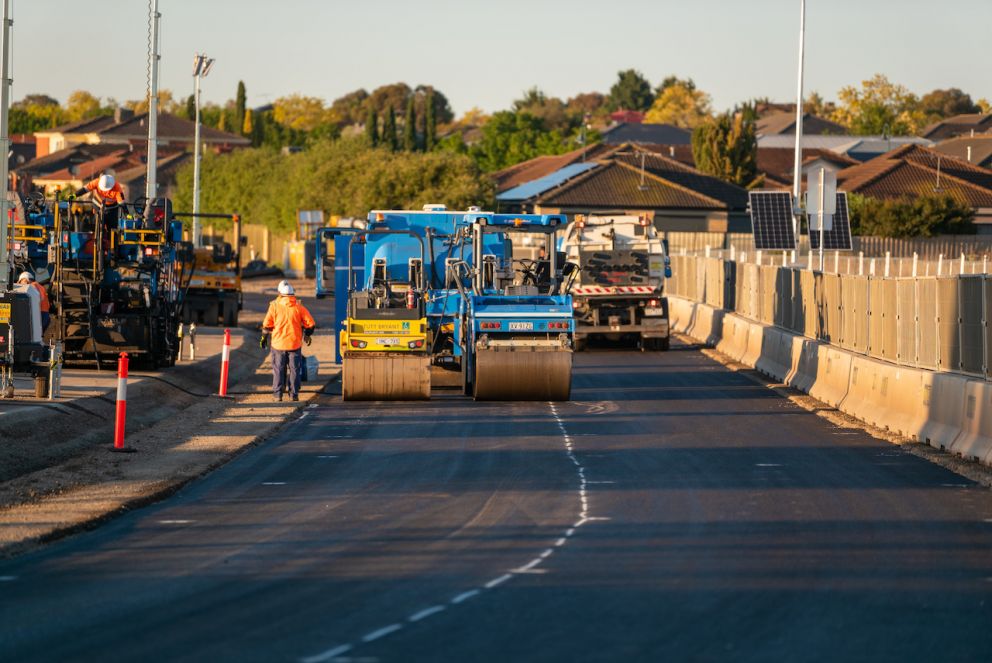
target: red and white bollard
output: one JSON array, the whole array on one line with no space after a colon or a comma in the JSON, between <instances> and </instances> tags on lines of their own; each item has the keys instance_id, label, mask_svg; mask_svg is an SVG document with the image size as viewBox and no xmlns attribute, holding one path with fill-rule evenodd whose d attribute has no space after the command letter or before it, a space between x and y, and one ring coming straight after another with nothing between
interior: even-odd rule
<instances>
[{"instance_id":1,"label":"red and white bollard","mask_svg":"<svg viewBox=\"0 0 992 663\"><path fill-rule=\"evenodd\" d=\"M125 426L126 416L127 388L128 367L129 361L126 351L120 354L118 365L118 376L115 425L114 446L114 451L124 451Z\"/></svg>"},{"instance_id":2,"label":"red and white bollard","mask_svg":"<svg viewBox=\"0 0 992 663\"><path fill-rule=\"evenodd\" d=\"M224 339L222 353L222 364L221 369L219 391L218 395L225 398L227 395L230 355L231 335L230 329L225 329L224 334Z\"/></svg>"}]
</instances>

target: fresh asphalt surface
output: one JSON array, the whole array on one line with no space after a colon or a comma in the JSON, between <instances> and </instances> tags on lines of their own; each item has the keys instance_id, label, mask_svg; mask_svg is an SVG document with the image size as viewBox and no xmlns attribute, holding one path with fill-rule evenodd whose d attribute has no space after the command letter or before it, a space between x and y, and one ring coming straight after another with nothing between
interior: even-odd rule
<instances>
[{"instance_id":1,"label":"fresh asphalt surface","mask_svg":"<svg viewBox=\"0 0 992 663\"><path fill-rule=\"evenodd\" d=\"M426 403L346 404L332 394L277 436L167 500L20 558L0 562L0 661L314 661L795 661L992 661L992 492L863 433L838 428L683 345L668 353L594 352L578 355L570 403L479 403L448 395Z\"/></svg>"}]
</instances>

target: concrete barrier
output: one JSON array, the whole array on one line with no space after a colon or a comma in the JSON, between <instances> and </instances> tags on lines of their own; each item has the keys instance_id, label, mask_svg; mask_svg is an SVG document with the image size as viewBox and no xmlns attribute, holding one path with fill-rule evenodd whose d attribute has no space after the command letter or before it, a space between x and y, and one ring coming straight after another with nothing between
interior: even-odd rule
<instances>
[{"instance_id":1,"label":"concrete barrier","mask_svg":"<svg viewBox=\"0 0 992 663\"><path fill-rule=\"evenodd\" d=\"M851 368L853 357L850 353L824 344L817 344L816 377L808 392L813 397L833 407L838 407L848 394L850 383Z\"/></svg>"},{"instance_id":2,"label":"concrete barrier","mask_svg":"<svg viewBox=\"0 0 992 663\"><path fill-rule=\"evenodd\" d=\"M795 369L788 378L787 385L808 393L817 380L820 369L820 350L821 344L816 341L796 336L793 342L793 360Z\"/></svg>"},{"instance_id":3,"label":"concrete barrier","mask_svg":"<svg viewBox=\"0 0 992 663\"><path fill-rule=\"evenodd\" d=\"M780 381L784 382L793 371L793 355L792 348L794 335L785 331L769 327L765 327L762 331L763 338L761 353L754 367L761 372Z\"/></svg>"},{"instance_id":4,"label":"concrete barrier","mask_svg":"<svg viewBox=\"0 0 992 663\"><path fill-rule=\"evenodd\" d=\"M744 364L748 366L755 367L761 355L764 342L764 330L766 327L760 323L748 322L748 334L745 351L740 360Z\"/></svg>"},{"instance_id":5,"label":"concrete barrier","mask_svg":"<svg viewBox=\"0 0 992 663\"><path fill-rule=\"evenodd\" d=\"M923 398L917 403L921 403L920 410L927 413L927 420L919 429L915 437L935 447L943 449L949 448L962 431L965 418L967 384L972 381L962 376L939 373L923 372L922 383Z\"/></svg>"},{"instance_id":6,"label":"concrete barrier","mask_svg":"<svg viewBox=\"0 0 992 663\"><path fill-rule=\"evenodd\" d=\"M899 434L916 437L930 419L926 408L921 407L926 391L924 384L926 376L925 372L915 369L910 369L863 357L854 357L852 361L849 392L839 406L841 410L864 421Z\"/></svg>"},{"instance_id":7,"label":"concrete barrier","mask_svg":"<svg viewBox=\"0 0 992 663\"><path fill-rule=\"evenodd\" d=\"M740 317L733 315L724 315L722 322L722 337L715 348L735 361L740 361L746 352L748 337L751 325Z\"/></svg>"},{"instance_id":8,"label":"concrete barrier","mask_svg":"<svg viewBox=\"0 0 992 663\"><path fill-rule=\"evenodd\" d=\"M693 313L697 305L690 301L685 299L674 297L669 297L669 310L670 322L672 330L681 333L685 333L692 323Z\"/></svg>"},{"instance_id":9,"label":"concrete barrier","mask_svg":"<svg viewBox=\"0 0 992 663\"><path fill-rule=\"evenodd\" d=\"M721 340L722 324L725 312L704 304L700 304L696 306L691 325L687 328L688 335L709 345L715 345Z\"/></svg>"},{"instance_id":10,"label":"concrete barrier","mask_svg":"<svg viewBox=\"0 0 992 663\"><path fill-rule=\"evenodd\" d=\"M974 380L969 380L965 389L965 415L963 428L960 434L948 448L966 458L979 461L988 464L992 463L992 385Z\"/></svg>"}]
</instances>

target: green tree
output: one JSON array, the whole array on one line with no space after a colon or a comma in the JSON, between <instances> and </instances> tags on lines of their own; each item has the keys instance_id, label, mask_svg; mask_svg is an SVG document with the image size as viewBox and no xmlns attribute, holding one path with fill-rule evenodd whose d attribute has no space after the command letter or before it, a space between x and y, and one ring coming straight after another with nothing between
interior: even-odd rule
<instances>
[{"instance_id":1,"label":"green tree","mask_svg":"<svg viewBox=\"0 0 992 663\"><path fill-rule=\"evenodd\" d=\"M892 83L883 75L877 74L871 79L863 81L860 89L852 86L843 88L838 94L839 105L832 119L846 126L854 135L916 135L926 123L926 117L920 108L918 99L903 86Z\"/></svg>"},{"instance_id":2,"label":"green tree","mask_svg":"<svg viewBox=\"0 0 992 663\"><path fill-rule=\"evenodd\" d=\"M385 112L386 114L384 120L382 132L382 145L390 151L396 151L398 145L395 110L392 106L388 106Z\"/></svg>"},{"instance_id":3,"label":"green tree","mask_svg":"<svg viewBox=\"0 0 992 663\"><path fill-rule=\"evenodd\" d=\"M434 92L432 88L428 90L425 103L424 140L424 147L425 151L429 152L434 149L436 144L437 130L437 118L434 100Z\"/></svg>"},{"instance_id":4,"label":"green tree","mask_svg":"<svg viewBox=\"0 0 992 663\"><path fill-rule=\"evenodd\" d=\"M242 135L249 135L250 131L246 133L243 129L246 115L246 88L244 82L239 80L237 87L235 105L235 118L236 126L242 129Z\"/></svg>"},{"instance_id":5,"label":"green tree","mask_svg":"<svg viewBox=\"0 0 992 663\"><path fill-rule=\"evenodd\" d=\"M663 80L655 90L655 97L659 96L670 87L678 85L690 91L696 91L696 85L692 78L681 79L674 75L670 75Z\"/></svg>"},{"instance_id":6,"label":"green tree","mask_svg":"<svg viewBox=\"0 0 992 663\"><path fill-rule=\"evenodd\" d=\"M385 117L386 109L391 107L398 112L402 112L405 107L407 101L413 92L409 86L404 82L380 86L371 92L366 103L371 105L379 115Z\"/></svg>"},{"instance_id":7,"label":"green tree","mask_svg":"<svg viewBox=\"0 0 992 663\"><path fill-rule=\"evenodd\" d=\"M760 185L763 179L758 175L757 162L757 147L755 115L752 107L748 106L733 113L725 113L696 128L692 136L692 149L696 168L702 172L731 183L750 188Z\"/></svg>"},{"instance_id":8,"label":"green tree","mask_svg":"<svg viewBox=\"0 0 992 663\"><path fill-rule=\"evenodd\" d=\"M501 111L493 114L483 127L479 141L469 148L469 152L476 160L483 171L491 172L540 155L563 153L572 147L571 143L557 131L548 131L541 120L527 113L515 113L511 111Z\"/></svg>"},{"instance_id":9,"label":"green tree","mask_svg":"<svg viewBox=\"0 0 992 663\"><path fill-rule=\"evenodd\" d=\"M364 122L369 95L365 89L359 89L342 96L332 102L331 109L342 124L358 125Z\"/></svg>"},{"instance_id":10,"label":"green tree","mask_svg":"<svg viewBox=\"0 0 992 663\"><path fill-rule=\"evenodd\" d=\"M710 97L705 93L694 88L688 88L679 83L674 83L664 88L655 100L645 116L645 123L670 124L684 128L692 129L704 123L712 114Z\"/></svg>"},{"instance_id":11,"label":"green tree","mask_svg":"<svg viewBox=\"0 0 992 663\"><path fill-rule=\"evenodd\" d=\"M416 135L416 128L415 105L414 99L412 96L408 98L405 112L403 134L403 150L410 152L415 151L417 146Z\"/></svg>"},{"instance_id":12,"label":"green tree","mask_svg":"<svg viewBox=\"0 0 992 663\"><path fill-rule=\"evenodd\" d=\"M192 94L187 97L185 104L185 116L187 120L193 121L195 120L196 110L195 95Z\"/></svg>"},{"instance_id":13,"label":"green tree","mask_svg":"<svg viewBox=\"0 0 992 663\"><path fill-rule=\"evenodd\" d=\"M378 119L375 109L370 106L368 109L365 125L365 135L369 146L374 147L379 144L378 127Z\"/></svg>"},{"instance_id":14,"label":"green tree","mask_svg":"<svg viewBox=\"0 0 992 663\"><path fill-rule=\"evenodd\" d=\"M305 131L310 131L322 125L335 122L336 117L333 111L325 107L323 100L315 97L309 97L297 94L276 99L273 105L273 119L278 123L291 129Z\"/></svg>"},{"instance_id":15,"label":"green tree","mask_svg":"<svg viewBox=\"0 0 992 663\"><path fill-rule=\"evenodd\" d=\"M628 69L618 73L618 80L610 89L608 106L612 110L624 110L645 111L650 107L654 98L650 84L641 73L633 69Z\"/></svg>"},{"instance_id":16,"label":"green tree","mask_svg":"<svg viewBox=\"0 0 992 663\"><path fill-rule=\"evenodd\" d=\"M936 89L923 96L920 101L920 109L926 116L928 122L935 122L961 114L979 113L981 109L968 94L957 88Z\"/></svg>"},{"instance_id":17,"label":"green tree","mask_svg":"<svg viewBox=\"0 0 992 663\"><path fill-rule=\"evenodd\" d=\"M966 204L957 200L952 195L935 193L898 199L879 199L858 194L849 194L849 213L853 234L892 237L929 237L941 234L971 234L975 233L974 210Z\"/></svg>"},{"instance_id":18,"label":"green tree","mask_svg":"<svg viewBox=\"0 0 992 663\"><path fill-rule=\"evenodd\" d=\"M77 90L70 94L67 100L65 108L65 119L70 122L97 117L103 115L112 114L112 109L105 109L101 104L101 100L85 90Z\"/></svg>"}]
</instances>

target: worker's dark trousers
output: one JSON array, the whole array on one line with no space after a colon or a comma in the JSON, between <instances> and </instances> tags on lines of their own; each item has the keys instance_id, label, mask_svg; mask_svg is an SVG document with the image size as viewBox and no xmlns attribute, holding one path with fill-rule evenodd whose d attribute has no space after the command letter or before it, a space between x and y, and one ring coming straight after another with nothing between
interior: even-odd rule
<instances>
[{"instance_id":1,"label":"worker's dark trousers","mask_svg":"<svg viewBox=\"0 0 992 663\"><path fill-rule=\"evenodd\" d=\"M286 390L287 384L287 368L289 380L288 391L293 396L298 395L301 383L301 372L302 356L301 349L286 351L271 349L271 359L273 374L273 394L277 396Z\"/></svg>"}]
</instances>

